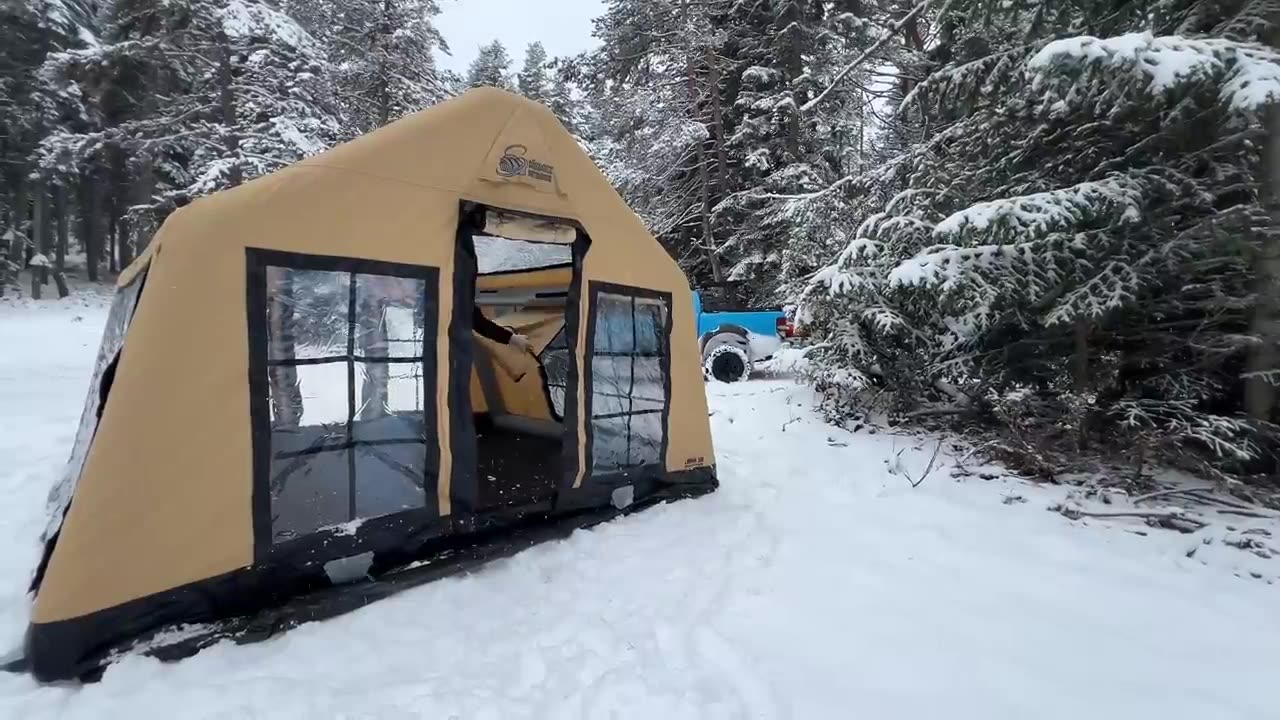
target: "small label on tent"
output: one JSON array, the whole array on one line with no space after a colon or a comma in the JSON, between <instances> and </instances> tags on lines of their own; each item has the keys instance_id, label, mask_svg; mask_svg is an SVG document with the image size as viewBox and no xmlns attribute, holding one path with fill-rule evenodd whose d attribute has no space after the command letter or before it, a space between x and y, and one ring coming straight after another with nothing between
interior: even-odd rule
<instances>
[{"instance_id":1,"label":"small label on tent","mask_svg":"<svg viewBox=\"0 0 1280 720\"><path fill-rule=\"evenodd\" d=\"M525 145L513 144L506 147L498 161L496 168L496 172L499 177L508 178L526 177L530 179L547 183L554 183L554 167L527 156L528 149Z\"/></svg>"},{"instance_id":2,"label":"small label on tent","mask_svg":"<svg viewBox=\"0 0 1280 720\"><path fill-rule=\"evenodd\" d=\"M698 457L688 458L685 462L685 469L690 469L704 466L707 464L704 457L700 456Z\"/></svg>"}]
</instances>

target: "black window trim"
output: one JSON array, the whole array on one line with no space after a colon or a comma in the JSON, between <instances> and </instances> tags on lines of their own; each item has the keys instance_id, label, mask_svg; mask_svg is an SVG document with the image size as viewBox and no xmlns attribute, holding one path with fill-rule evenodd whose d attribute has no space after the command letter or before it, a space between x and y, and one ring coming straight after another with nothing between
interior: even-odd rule
<instances>
[{"instance_id":1,"label":"black window trim","mask_svg":"<svg viewBox=\"0 0 1280 720\"><path fill-rule=\"evenodd\" d=\"M252 516L255 562L259 564L288 556L305 555L315 559L340 556L364 545L364 536L382 544L388 533L407 532L438 516L437 491L441 461L438 433L431 430L440 424L436 405L438 364L437 349L440 268L435 267L360 258L263 249L246 247L247 314L252 468ZM424 281L425 302L423 342L419 358L344 357L319 359L325 362L349 362L347 384L349 421L354 413L354 366L356 362L422 362L423 422L428 430L421 442L425 447L423 506L373 518L362 518L354 537L349 531L325 528L280 542L273 542L270 487L272 459L268 367L320 364L313 359L269 360L266 277L267 268L273 266L295 270L390 276ZM325 442L322 448L288 454L292 457L324 451L349 450L362 445L397 444L386 440L355 441L348 421L342 443ZM351 283L348 301L348 324L356 317L352 309L358 285ZM348 452L348 479L353 481L354 452ZM348 352L354 353L355 335L348 326ZM354 493L349 493L349 503L355 503Z\"/></svg>"},{"instance_id":2,"label":"black window trim","mask_svg":"<svg viewBox=\"0 0 1280 720\"><path fill-rule=\"evenodd\" d=\"M664 472L670 437L669 423L672 391L671 362L671 342L674 310L672 293L668 292L604 281L588 280L587 331L583 365L586 376L583 401L585 410L584 424L584 482L589 480L624 483L637 476L646 476ZM653 299L665 303L666 316L661 339L665 352L658 356L660 369L664 382L663 406L660 411L662 436L657 462L610 471L598 471L594 465L594 420L610 418L603 417L597 418L594 413L594 386L593 361L596 356L610 356L611 353L595 353L595 341L599 299L602 294L620 295L640 299ZM630 415L653 414L657 410L648 409L624 413ZM639 354L628 357L651 357L653 354Z\"/></svg>"}]
</instances>

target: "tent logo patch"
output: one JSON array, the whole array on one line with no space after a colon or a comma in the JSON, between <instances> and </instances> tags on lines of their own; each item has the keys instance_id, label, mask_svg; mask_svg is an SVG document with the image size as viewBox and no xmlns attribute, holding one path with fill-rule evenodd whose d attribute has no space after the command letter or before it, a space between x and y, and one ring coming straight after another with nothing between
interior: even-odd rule
<instances>
[{"instance_id":1,"label":"tent logo patch","mask_svg":"<svg viewBox=\"0 0 1280 720\"><path fill-rule=\"evenodd\" d=\"M501 177L525 177L544 182L552 182L554 178L554 167L526 157L527 149L525 145L514 144L506 147L497 164L497 174Z\"/></svg>"}]
</instances>

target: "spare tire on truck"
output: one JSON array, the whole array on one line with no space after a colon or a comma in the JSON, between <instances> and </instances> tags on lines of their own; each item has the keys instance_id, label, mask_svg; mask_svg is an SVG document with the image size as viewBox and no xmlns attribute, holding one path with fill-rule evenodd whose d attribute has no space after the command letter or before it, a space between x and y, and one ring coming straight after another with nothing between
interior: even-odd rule
<instances>
[{"instance_id":1,"label":"spare tire on truck","mask_svg":"<svg viewBox=\"0 0 1280 720\"><path fill-rule=\"evenodd\" d=\"M717 345L704 355L704 369L709 376L719 381L728 383L743 381L749 377L751 366L746 349L736 344L726 344Z\"/></svg>"}]
</instances>

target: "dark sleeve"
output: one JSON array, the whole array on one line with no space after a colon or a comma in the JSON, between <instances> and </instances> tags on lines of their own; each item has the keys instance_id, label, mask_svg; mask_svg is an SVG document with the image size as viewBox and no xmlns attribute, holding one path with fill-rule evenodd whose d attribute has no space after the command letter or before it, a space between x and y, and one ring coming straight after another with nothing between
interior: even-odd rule
<instances>
[{"instance_id":1,"label":"dark sleeve","mask_svg":"<svg viewBox=\"0 0 1280 720\"><path fill-rule=\"evenodd\" d=\"M473 306L473 329L482 336L501 344L507 344L511 339L513 332L498 325L484 315L478 306Z\"/></svg>"}]
</instances>

